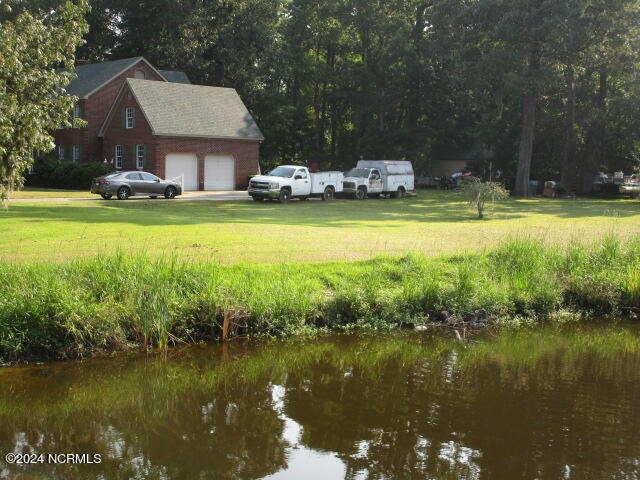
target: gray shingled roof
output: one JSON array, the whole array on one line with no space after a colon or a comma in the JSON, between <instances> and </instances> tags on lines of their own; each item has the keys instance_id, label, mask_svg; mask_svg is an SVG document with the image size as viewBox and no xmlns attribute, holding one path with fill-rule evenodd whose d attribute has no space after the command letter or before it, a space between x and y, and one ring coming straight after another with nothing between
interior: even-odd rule
<instances>
[{"instance_id":1,"label":"gray shingled roof","mask_svg":"<svg viewBox=\"0 0 640 480\"><path fill-rule=\"evenodd\" d=\"M159 70L160 74L169 82L188 84L192 84L190 80L185 72L179 71Z\"/></svg>"},{"instance_id":2,"label":"gray shingled roof","mask_svg":"<svg viewBox=\"0 0 640 480\"><path fill-rule=\"evenodd\" d=\"M66 89L68 94L83 98L89 94L122 71L138 62L143 57L136 57L93 64L80 65L75 68L76 78L70 82Z\"/></svg>"},{"instance_id":3,"label":"gray shingled roof","mask_svg":"<svg viewBox=\"0 0 640 480\"><path fill-rule=\"evenodd\" d=\"M264 140L263 135L244 104L234 89L177 83L169 83L136 79L127 79L128 84L137 100L155 135Z\"/></svg>"}]
</instances>

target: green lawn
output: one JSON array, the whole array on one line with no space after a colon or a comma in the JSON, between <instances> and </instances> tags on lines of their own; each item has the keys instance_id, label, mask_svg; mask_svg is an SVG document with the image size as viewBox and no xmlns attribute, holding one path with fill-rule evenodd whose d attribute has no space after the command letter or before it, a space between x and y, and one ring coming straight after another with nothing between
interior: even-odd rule
<instances>
[{"instance_id":1,"label":"green lawn","mask_svg":"<svg viewBox=\"0 0 640 480\"><path fill-rule=\"evenodd\" d=\"M21 190L12 192L11 197L13 199L37 199L60 198L87 198L92 196L88 190L68 190L56 189L34 188L25 188Z\"/></svg>"},{"instance_id":2,"label":"green lawn","mask_svg":"<svg viewBox=\"0 0 640 480\"><path fill-rule=\"evenodd\" d=\"M8 209L0 210L0 260L23 262L42 261L59 261L102 253L127 252L145 252L152 255L175 255L183 259L206 260L227 263L347 260L415 251L430 255L491 247L508 238L534 237L550 243L589 242L609 234L625 238L640 235L640 201L597 199L558 200L546 199L510 200L490 208L486 220L477 221L455 193L424 189L415 197L399 200L386 199L361 201L352 200L293 202L287 205L272 203L201 201L176 201L137 199L122 201L27 202L10 204Z\"/></svg>"}]
</instances>

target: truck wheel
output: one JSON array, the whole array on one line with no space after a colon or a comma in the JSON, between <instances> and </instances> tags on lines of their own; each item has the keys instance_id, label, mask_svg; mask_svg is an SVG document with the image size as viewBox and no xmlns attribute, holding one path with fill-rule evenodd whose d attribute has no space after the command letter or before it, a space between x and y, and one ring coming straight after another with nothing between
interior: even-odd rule
<instances>
[{"instance_id":1,"label":"truck wheel","mask_svg":"<svg viewBox=\"0 0 640 480\"><path fill-rule=\"evenodd\" d=\"M284 189L282 190L281 191L279 197L279 202L283 204L287 204L291 197L291 192L288 190Z\"/></svg>"},{"instance_id":2,"label":"truck wheel","mask_svg":"<svg viewBox=\"0 0 640 480\"><path fill-rule=\"evenodd\" d=\"M322 195L322 200L327 201L333 200L334 198L334 192L333 188L329 187L326 187Z\"/></svg>"},{"instance_id":3,"label":"truck wheel","mask_svg":"<svg viewBox=\"0 0 640 480\"><path fill-rule=\"evenodd\" d=\"M366 198L367 194L366 189L362 187L358 188L355 194L355 199L359 200L363 200Z\"/></svg>"},{"instance_id":4,"label":"truck wheel","mask_svg":"<svg viewBox=\"0 0 640 480\"><path fill-rule=\"evenodd\" d=\"M405 195L405 191L403 187L398 187L398 190L395 192L394 197L395 198L400 199L404 197Z\"/></svg>"}]
</instances>

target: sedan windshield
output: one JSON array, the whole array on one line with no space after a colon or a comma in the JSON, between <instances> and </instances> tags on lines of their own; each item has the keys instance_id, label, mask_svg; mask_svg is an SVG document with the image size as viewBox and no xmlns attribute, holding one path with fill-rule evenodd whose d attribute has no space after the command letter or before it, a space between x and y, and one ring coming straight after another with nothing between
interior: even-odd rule
<instances>
[{"instance_id":1,"label":"sedan windshield","mask_svg":"<svg viewBox=\"0 0 640 480\"><path fill-rule=\"evenodd\" d=\"M343 175L346 177L350 177L367 178L369 177L370 169L354 168L349 170Z\"/></svg>"},{"instance_id":2,"label":"sedan windshield","mask_svg":"<svg viewBox=\"0 0 640 480\"><path fill-rule=\"evenodd\" d=\"M296 169L291 167L287 167L279 166L270 172L269 175L272 176L284 178L291 178L293 175Z\"/></svg>"}]
</instances>

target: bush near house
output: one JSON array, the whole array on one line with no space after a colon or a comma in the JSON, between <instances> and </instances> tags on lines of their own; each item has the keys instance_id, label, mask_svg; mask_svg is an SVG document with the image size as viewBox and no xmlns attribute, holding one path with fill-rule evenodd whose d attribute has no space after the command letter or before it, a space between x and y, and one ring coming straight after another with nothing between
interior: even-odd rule
<instances>
[{"instance_id":1,"label":"bush near house","mask_svg":"<svg viewBox=\"0 0 640 480\"><path fill-rule=\"evenodd\" d=\"M78 163L71 161L62 161L48 157L35 160L32 174L27 176L26 186L47 188L89 190L92 179L114 171L113 166L103 163Z\"/></svg>"}]
</instances>

